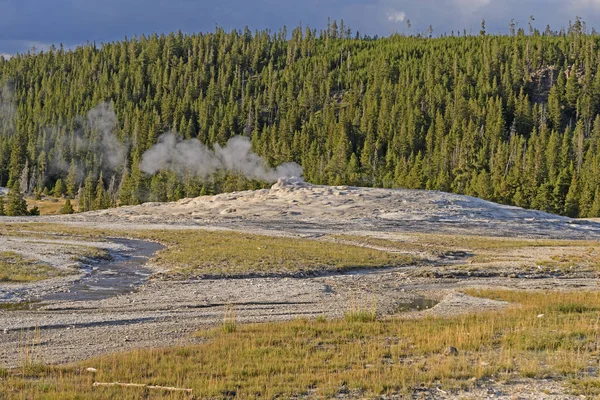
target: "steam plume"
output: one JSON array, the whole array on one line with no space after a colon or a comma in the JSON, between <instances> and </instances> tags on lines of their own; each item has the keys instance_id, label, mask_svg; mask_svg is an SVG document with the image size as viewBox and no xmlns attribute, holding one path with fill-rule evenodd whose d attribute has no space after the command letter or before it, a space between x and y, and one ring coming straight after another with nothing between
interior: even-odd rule
<instances>
[{"instance_id":1,"label":"steam plume","mask_svg":"<svg viewBox=\"0 0 600 400\"><path fill-rule=\"evenodd\" d=\"M171 131L159 137L158 143L143 154L140 166L141 170L148 174L154 174L161 170L169 170L180 174L191 173L200 177L205 178L218 171L238 172L250 179L262 180L268 182L274 182L281 177L302 176L302 167L295 163L286 163L274 168L269 167L264 159L253 152L251 143L248 138L240 136L232 137L223 148L215 143L213 151L196 139L183 140Z\"/></svg>"},{"instance_id":2,"label":"steam plume","mask_svg":"<svg viewBox=\"0 0 600 400\"><path fill-rule=\"evenodd\" d=\"M48 138L57 138L46 143L46 150L50 155L47 172L50 176L63 177L69 173L72 165L74 165L77 182L82 182L89 171L85 168L85 156L91 153L98 155L101 160L100 166L106 178L119 171L126 165L129 144L120 142L116 134L118 122L113 106L109 103L101 103L87 112L85 116L76 117L78 128L72 132L68 132L66 127L62 126L46 127ZM67 161L65 154L71 134L74 138L77 146L75 156L71 161Z\"/></svg>"},{"instance_id":3,"label":"steam plume","mask_svg":"<svg viewBox=\"0 0 600 400\"><path fill-rule=\"evenodd\" d=\"M125 165L127 154L127 147L119 141L114 132L117 125L117 119L112 104L108 103L103 103L90 110L87 114L87 121L91 130L98 131L100 136L97 150L103 154L103 159L106 163L106 167L111 170L115 170L124 165Z\"/></svg>"},{"instance_id":4,"label":"steam plume","mask_svg":"<svg viewBox=\"0 0 600 400\"><path fill-rule=\"evenodd\" d=\"M16 115L16 110L14 97L12 85L8 83L0 88L0 128L3 128L5 130L9 130L11 133L15 131Z\"/></svg>"}]
</instances>

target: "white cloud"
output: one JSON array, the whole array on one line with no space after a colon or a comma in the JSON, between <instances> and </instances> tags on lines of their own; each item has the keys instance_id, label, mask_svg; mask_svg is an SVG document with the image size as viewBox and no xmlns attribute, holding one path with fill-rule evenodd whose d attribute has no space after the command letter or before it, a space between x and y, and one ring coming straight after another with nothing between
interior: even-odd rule
<instances>
[{"instance_id":1,"label":"white cloud","mask_svg":"<svg viewBox=\"0 0 600 400\"><path fill-rule=\"evenodd\" d=\"M0 57L8 60L13 56L10 54L4 53L0 53Z\"/></svg>"},{"instance_id":2,"label":"white cloud","mask_svg":"<svg viewBox=\"0 0 600 400\"><path fill-rule=\"evenodd\" d=\"M406 17L406 16L405 12L401 11L394 10L392 11L387 13L387 17L388 21L396 23L403 22L405 21Z\"/></svg>"}]
</instances>

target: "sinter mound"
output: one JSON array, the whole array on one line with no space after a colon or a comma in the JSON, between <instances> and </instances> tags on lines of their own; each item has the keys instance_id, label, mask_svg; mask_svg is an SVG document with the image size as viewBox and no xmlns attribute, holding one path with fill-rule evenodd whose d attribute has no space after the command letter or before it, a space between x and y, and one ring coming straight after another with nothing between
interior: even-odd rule
<instances>
[{"instance_id":1,"label":"sinter mound","mask_svg":"<svg viewBox=\"0 0 600 400\"><path fill-rule=\"evenodd\" d=\"M479 234L490 236L508 236L583 239L591 239L600 235L600 228L594 223L579 221L538 211L493 203L472 197L435 191L311 185L300 178L282 178L269 189L238 192L184 199L174 203L149 203L81 214L68 217L61 217L61 222L66 220L99 222L174 224L197 226L219 226L243 229L254 228L288 231L318 230L323 231L351 231L360 230L405 232Z\"/></svg>"}]
</instances>

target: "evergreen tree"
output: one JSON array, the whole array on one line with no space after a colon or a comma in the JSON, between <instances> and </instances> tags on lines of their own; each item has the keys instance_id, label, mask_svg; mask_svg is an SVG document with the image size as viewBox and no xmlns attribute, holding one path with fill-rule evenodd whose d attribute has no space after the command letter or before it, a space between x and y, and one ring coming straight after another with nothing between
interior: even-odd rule
<instances>
[{"instance_id":1,"label":"evergreen tree","mask_svg":"<svg viewBox=\"0 0 600 400\"><path fill-rule=\"evenodd\" d=\"M20 181L15 181L12 186L7 196L6 213L7 216L24 216L28 215L27 204L20 190Z\"/></svg>"},{"instance_id":2,"label":"evergreen tree","mask_svg":"<svg viewBox=\"0 0 600 400\"><path fill-rule=\"evenodd\" d=\"M105 209L111 207L111 202L110 197L104 186L105 186L102 173L101 172L96 184L95 193L95 198L93 202L92 208L95 210Z\"/></svg>"},{"instance_id":3,"label":"evergreen tree","mask_svg":"<svg viewBox=\"0 0 600 400\"><path fill-rule=\"evenodd\" d=\"M193 138L210 147L240 133L252 138L253 149L272 166L292 160L304 166L304 178L311 183L423 188L471 194L496 201L558 212L571 216L588 216L593 210L600 178L600 67L592 49L597 48L597 36L586 34L583 21L577 20L566 36L548 30L540 36L531 23L529 38L511 22L511 35L489 35L483 20L479 37L443 37L422 41L422 35L375 38L350 37L346 25L334 21L320 35L310 29L295 29L291 38L285 33L225 31L219 28L213 33L152 35L106 44L99 48L91 44L70 50L58 49L21 55L0 63L0 83L14 82L9 98L16 111L0 117L0 187L21 183L21 193L47 193L74 198L81 186L81 210L140 203L148 200L173 201L182 197L267 185L227 174L205 177L162 171L155 177L145 175L139 165L145 151L156 143L160 135L172 128L185 138ZM100 174L110 179L98 181Z\"/></svg>"},{"instance_id":4,"label":"evergreen tree","mask_svg":"<svg viewBox=\"0 0 600 400\"><path fill-rule=\"evenodd\" d=\"M65 203L61 209L60 212L60 214L73 214L74 212L73 206L72 205L70 199L66 199Z\"/></svg>"},{"instance_id":5,"label":"evergreen tree","mask_svg":"<svg viewBox=\"0 0 600 400\"><path fill-rule=\"evenodd\" d=\"M71 197L76 197L79 185L77 174L77 167L74 161L72 161L70 166L68 170L68 174L66 180L66 191L67 195Z\"/></svg>"},{"instance_id":6,"label":"evergreen tree","mask_svg":"<svg viewBox=\"0 0 600 400\"><path fill-rule=\"evenodd\" d=\"M64 182L60 177L56 182L56 183L52 191L52 195L55 197L61 197L67 192L67 188Z\"/></svg>"},{"instance_id":7,"label":"evergreen tree","mask_svg":"<svg viewBox=\"0 0 600 400\"><path fill-rule=\"evenodd\" d=\"M95 193L95 181L91 173L86 176L79 198L79 208L80 212L84 212L94 210L94 203L96 198Z\"/></svg>"},{"instance_id":8,"label":"evergreen tree","mask_svg":"<svg viewBox=\"0 0 600 400\"><path fill-rule=\"evenodd\" d=\"M567 195L565 201L564 209L563 213L567 216L573 218L579 216L579 203L580 199L579 195L578 180L576 176L574 175L571 181Z\"/></svg>"},{"instance_id":9,"label":"evergreen tree","mask_svg":"<svg viewBox=\"0 0 600 400\"><path fill-rule=\"evenodd\" d=\"M594 202L593 200L592 206L589 212L588 217L592 218L596 218L600 217L600 190L596 190L594 197Z\"/></svg>"}]
</instances>

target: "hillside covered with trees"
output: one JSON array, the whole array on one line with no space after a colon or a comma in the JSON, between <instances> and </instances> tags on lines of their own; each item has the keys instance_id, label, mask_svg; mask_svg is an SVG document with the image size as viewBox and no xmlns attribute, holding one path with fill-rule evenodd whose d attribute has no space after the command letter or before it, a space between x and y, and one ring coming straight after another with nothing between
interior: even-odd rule
<instances>
[{"instance_id":1,"label":"hillside covered with trees","mask_svg":"<svg viewBox=\"0 0 600 400\"><path fill-rule=\"evenodd\" d=\"M571 216L600 217L600 36L588 34L579 18L567 31L520 31L504 36L481 34L438 37L392 35L386 38L363 37L334 22L323 32L298 27L291 32L245 31L141 36L100 46L89 44L69 51L59 48L0 60L0 186L20 187L22 191L78 197L82 211L150 201L163 201L266 185L229 172L206 177L165 170L151 176L143 173L139 166L142 156L166 131L175 131L185 139L195 138L211 147L239 134L251 138L253 149L273 166L293 160L303 167L305 181L321 184L438 189Z\"/></svg>"}]
</instances>

